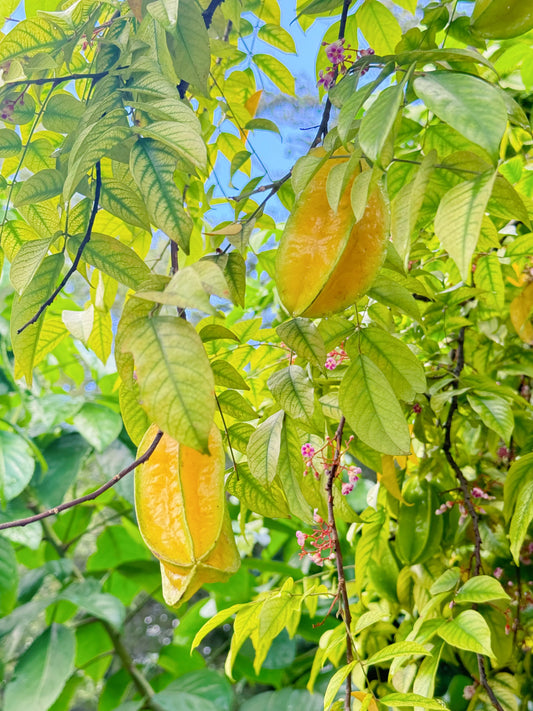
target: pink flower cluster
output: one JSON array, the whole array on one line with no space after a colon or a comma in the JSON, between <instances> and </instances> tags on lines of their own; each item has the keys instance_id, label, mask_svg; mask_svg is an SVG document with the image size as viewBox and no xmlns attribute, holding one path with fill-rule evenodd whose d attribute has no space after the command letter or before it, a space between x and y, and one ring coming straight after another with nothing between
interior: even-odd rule
<instances>
[{"instance_id":1,"label":"pink flower cluster","mask_svg":"<svg viewBox=\"0 0 533 711\"><path fill-rule=\"evenodd\" d=\"M347 471L349 482L343 482L341 487L341 491L343 495L347 495L353 491L355 485L359 479L362 472L361 468L356 466L349 466Z\"/></svg>"},{"instance_id":2,"label":"pink flower cluster","mask_svg":"<svg viewBox=\"0 0 533 711\"><path fill-rule=\"evenodd\" d=\"M327 354L327 358L325 364L325 368L329 370L334 370L337 366L341 364L349 358L343 347L335 347L335 350L331 351Z\"/></svg>"},{"instance_id":3,"label":"pink flower cluster","mask_svg":"<svg viewBox=\"0 0 533 711\"><path fill-rule=\"evenodd\" d=\"M328 61L331 62L331 66L324 71L320 69L318 85L323 86L326 91L330 89L335 83L338 74L344 75L348 70L347 63L351 64L355 61L353 57L360 58L360 57L374 54L374 49L369 49L355 50L351 46L346 44L344 37L329 44L323 41L322 45L325 46L325 50ZM367 67L360 72L363 74L367 71Z\"/></svg>"},{"instance_id":4,"label":"pink flower cluster","mask_svg":"<svg viewBox=\"0 0 533 711\"><path fill-rule=\"evenodd\" d=\"M298 544L302 549L299 555L300 559L308 555L314 564L322 567L325 561L334 559L334 544L331 535L332 530L328 523L325 522L315 509L313 514L313 518L317 526L312 534L307 534L300 531L296 531L296 537ZM304 548L307 544L312 550Z\"/></svg>"},{"instance_id":5,"label":"pink flower cluster","mask_svg":"<svg viewBox=\"0 0 533 711\"><path fill-rule=\"evenodd\" d=\"M457 505L460 513L459 524L461 526L468 517L468 512L466 507L464 501L454 500L448 500L439 507L435 512L436 515L442 515L448 510L452 509L454 505ZM490 495L479 487L475 486L471 490L472 498L477 499L493 500L496 498ZM475 504L476 511L484 515L486 512L482 507L477 504Z\"/></svg>"}]
</instances>

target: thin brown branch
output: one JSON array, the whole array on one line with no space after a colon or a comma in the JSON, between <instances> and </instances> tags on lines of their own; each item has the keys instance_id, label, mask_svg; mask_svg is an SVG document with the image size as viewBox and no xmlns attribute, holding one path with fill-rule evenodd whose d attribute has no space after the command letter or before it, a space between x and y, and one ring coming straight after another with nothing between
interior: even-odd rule
<instances>
[{"instance_id":1,"label":"thin brown branch","mask_svg":"<svg viewBox=\"0 0 533 711\"><path fill-rule=\"evenodd\" d=\"M317 146L327 134L332 105L328 95L321 120L318 130L312 143L311 148ZM353 0L344 0L338 34L338 39L342 39L345 35L348 12ZM338 73L338 66L334 66L334 75L336 80Z\"/></svg>"},{"instance_id":2,"label":"thin brown branch","mask_svg":"<svg viewBox=\"0 0 533 711\"><path fill-rule=\"evenodd\" d=\"M338 579L338 593L341 601L342 615L346 631L346 660L349 665L353 660L353 652L351 632L351 615L347 591L343 560L339 537L334 514L334 506L333 485L339 469L342 446L342 439L345 422L344 416L342 416L335 434L335 452L332 466L327 473L326 492L327 492L328 526L331 532L331 539L333 543ZM351 707L351 673L346 680L346 689L344 709L350 711Z\"/></svg>"},{"instance_id":3,"label":"thin brown branch","mask_svg":"<svg viewBox=\"0 0 533 711\"><path fill-rule=\"evenodd\" d=\"M481 549L482 543L479 527L479 518L474 506L468 483L461 469L455 460L451 450L451 434L453 418L458 406L458 397L454 393L444 427L445 435L443 446L443 450L447 460L458 480L468 514L471 520L474 534L474 576L480 575L482 571ZM485 664L485 660L483 654L476 654L477 658L480 684L487 694L493 707L498 711L504 711L488 681ZM453 387L455 391L458 387L459 378L465 364L464 355L465 327L461 327L457 340L456 363L453 373L455 377Z\"/></svg>"},{"instance_id":4,"label":"thin brown branch","mask_svg":"<svg viewBox=\"0 0 533 711\"><path fill-rule=\"evenodd\" d=\"M108 69L107 71L88 73L76 73L54 77L43 77L35 79L24 79L11 82L7 82L3 85L6 87L13 88L19 86L41 86L51 84L54 86L67 82L87 79L91 79L95 82L103 78L109 74ZM120 67L117 69L124 69L127 67Z\"/></svg>"},{"instance_id":5,"label":"thin brown branch","mask_svg":"<svg viewBox=\"0 0 533 711\"><path fill-rule=\"evenodd\" d=\"M29 326L37 321L42 314L53 302L65 286L72 275L76 270L81 259L83 252L91 237L94 223L98 209L101 189L101 170L100 161L96 161L96 167L95 191L94 200L85 235L79 246L71 266L61 281L59 285L45 302L40 307L32 318L23 325L17 332L19 334Z\"/></svg>"},{"instance_id":6,"label":"thin brown branch","mask_svg":"<svg viewBox=\"0 0 533 711\"><path fill-rule=\"evenodd\" d=\"M118 482L137 467L147 461L153 453L157 446L163 434L160 429L156 435L147 450L140 456L111 479L94 491L81 497L63 503L56 507L29 517L16 520L0 524L0 530L18 527L22 527L60 513L75 506L95 499L118 483Z\"/></svg>"},{"instance_id":7,"label":"thin brown branch","mask_svg":"<svg viewBox=\"0 0 533 711\"><path fill-rule=\"evenodd\" d=\"M239 479L238 469L233 449L229 432L223 412L220 405L218 397L215 396L217 406L223 425L224 429L227 439L233 466L237 480Z\"/></svg>"}]
</instances>

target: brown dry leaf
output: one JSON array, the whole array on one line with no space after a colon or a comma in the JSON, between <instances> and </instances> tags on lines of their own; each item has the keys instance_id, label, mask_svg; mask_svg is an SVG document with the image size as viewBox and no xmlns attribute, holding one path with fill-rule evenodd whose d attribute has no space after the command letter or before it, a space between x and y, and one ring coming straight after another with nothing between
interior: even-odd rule
<instances>
[{"instance_id":1,"label":"brown dry leaf","mask_svg":"<svg viewBox=\"0 0 533 711\"><path fill-rule=\"evenodd\" d=\"M510 315L512 324L518 335L525 343L533 344L533 325L531 317L531 313L533 306L533 282L530 282L518 296L513 299L510 306Z\"/></svg>"}]
</instances>

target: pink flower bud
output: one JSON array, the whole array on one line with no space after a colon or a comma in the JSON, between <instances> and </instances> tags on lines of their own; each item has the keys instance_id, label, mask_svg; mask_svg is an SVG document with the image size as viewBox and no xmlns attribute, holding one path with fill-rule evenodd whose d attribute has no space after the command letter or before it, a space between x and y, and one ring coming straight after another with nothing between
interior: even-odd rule
<instances>
[{"instance_id":1,"label":"pink flower bud","mask_svg":"<svg viewBox=\"0 0 533 711\"><path fill-rule=\"evenodd\" d=\"M343 482L342 485L341 490L343 495L347 495L353 491L354 485L353 483L349 482L350 483Z\"/></svg>"},{"instance_id":2,"label":"pink flower bud","mask_svg":"<svg viewBox=\"0 0 533 711\"><path fill-rule=\"evenodd\" d=\"M361 468L356 466L350 466L348 470L348 475L350 483L354 484L358 481L362 472Z\"/></svg>"},{"instance_id":3,"label":"pink flower bud","mask_svg":"<svg viewBox=\"0 0 533 711\"><path fill-rule=\"evenodd\" d=\"M304 547L307 539L307 535L302 532L298 530L297 532L296 530L296 535L297 541L299 546Z\"/></svg>"},{"instance_id":4,"label":"pink flower bud","mask_svg":"<svg viewBox=\"0 0 533 711\"><path fill-rule=\"evenodd\" d=\"M499 579L501 578L504 571L503 570L501 567L496 567L493 572L493 576L497 579Z\"/></svg>"}]
</instances>

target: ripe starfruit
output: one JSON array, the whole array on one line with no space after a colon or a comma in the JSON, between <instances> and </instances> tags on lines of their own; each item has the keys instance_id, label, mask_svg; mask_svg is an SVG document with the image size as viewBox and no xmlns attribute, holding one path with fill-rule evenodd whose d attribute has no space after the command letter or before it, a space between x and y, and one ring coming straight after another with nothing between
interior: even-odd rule
<instances>
[{"instance_id":1,"label":"ripe starfruit","mask_svg":"<svg viewBox=\"0 0 533 711\"><path fill-rule=\"evenodd\" d=\"M287 221L276 256L276 281L281 302L292 315L311 317L325 316L342 310L355 303L370 287L383 261L389 224L389 208L381 187L377 186L371 194L362 218L355 223L351 202L351 188L356 175L367 166L362 163L343 192L336 211L330 207L326 191L327 178L333 166L348 160L348 156L342 158L336 157L325 162L303 191ZM324 149L316 149L314 154L325 155Z\"/></svg>"},{"instance_id":2,"label":"ripe starfruit","mask_svg":"<svg viewBox=\"0 0 533 711\"><path fill-rule=\"evenodd\" d=\"M521 35L533 28L533 3L529 0L477 0L472 15L471 26L474 33L484 38L491 39L507 39Z\"/></svg>"},{"instance_id":3,"label":"ripe starfruit","mask_svg":"<svg viewBox=\"0 0 533 711\"><path fill-rule=\"evenodd\" d=\"M191 597L203 584L225 580L240 568L240 559L235 543L224 492L224 451L218 427L213 426L209 438L209 454L203 454L180 443L164 434L148 461L136 468L135 476L135 506L140 532L148 547L161 563L163 594L167 604L174 605ZM148 449L159 428L153 424L146 433L139 447L139 456Z\"/></svg>"}]
</instances>

